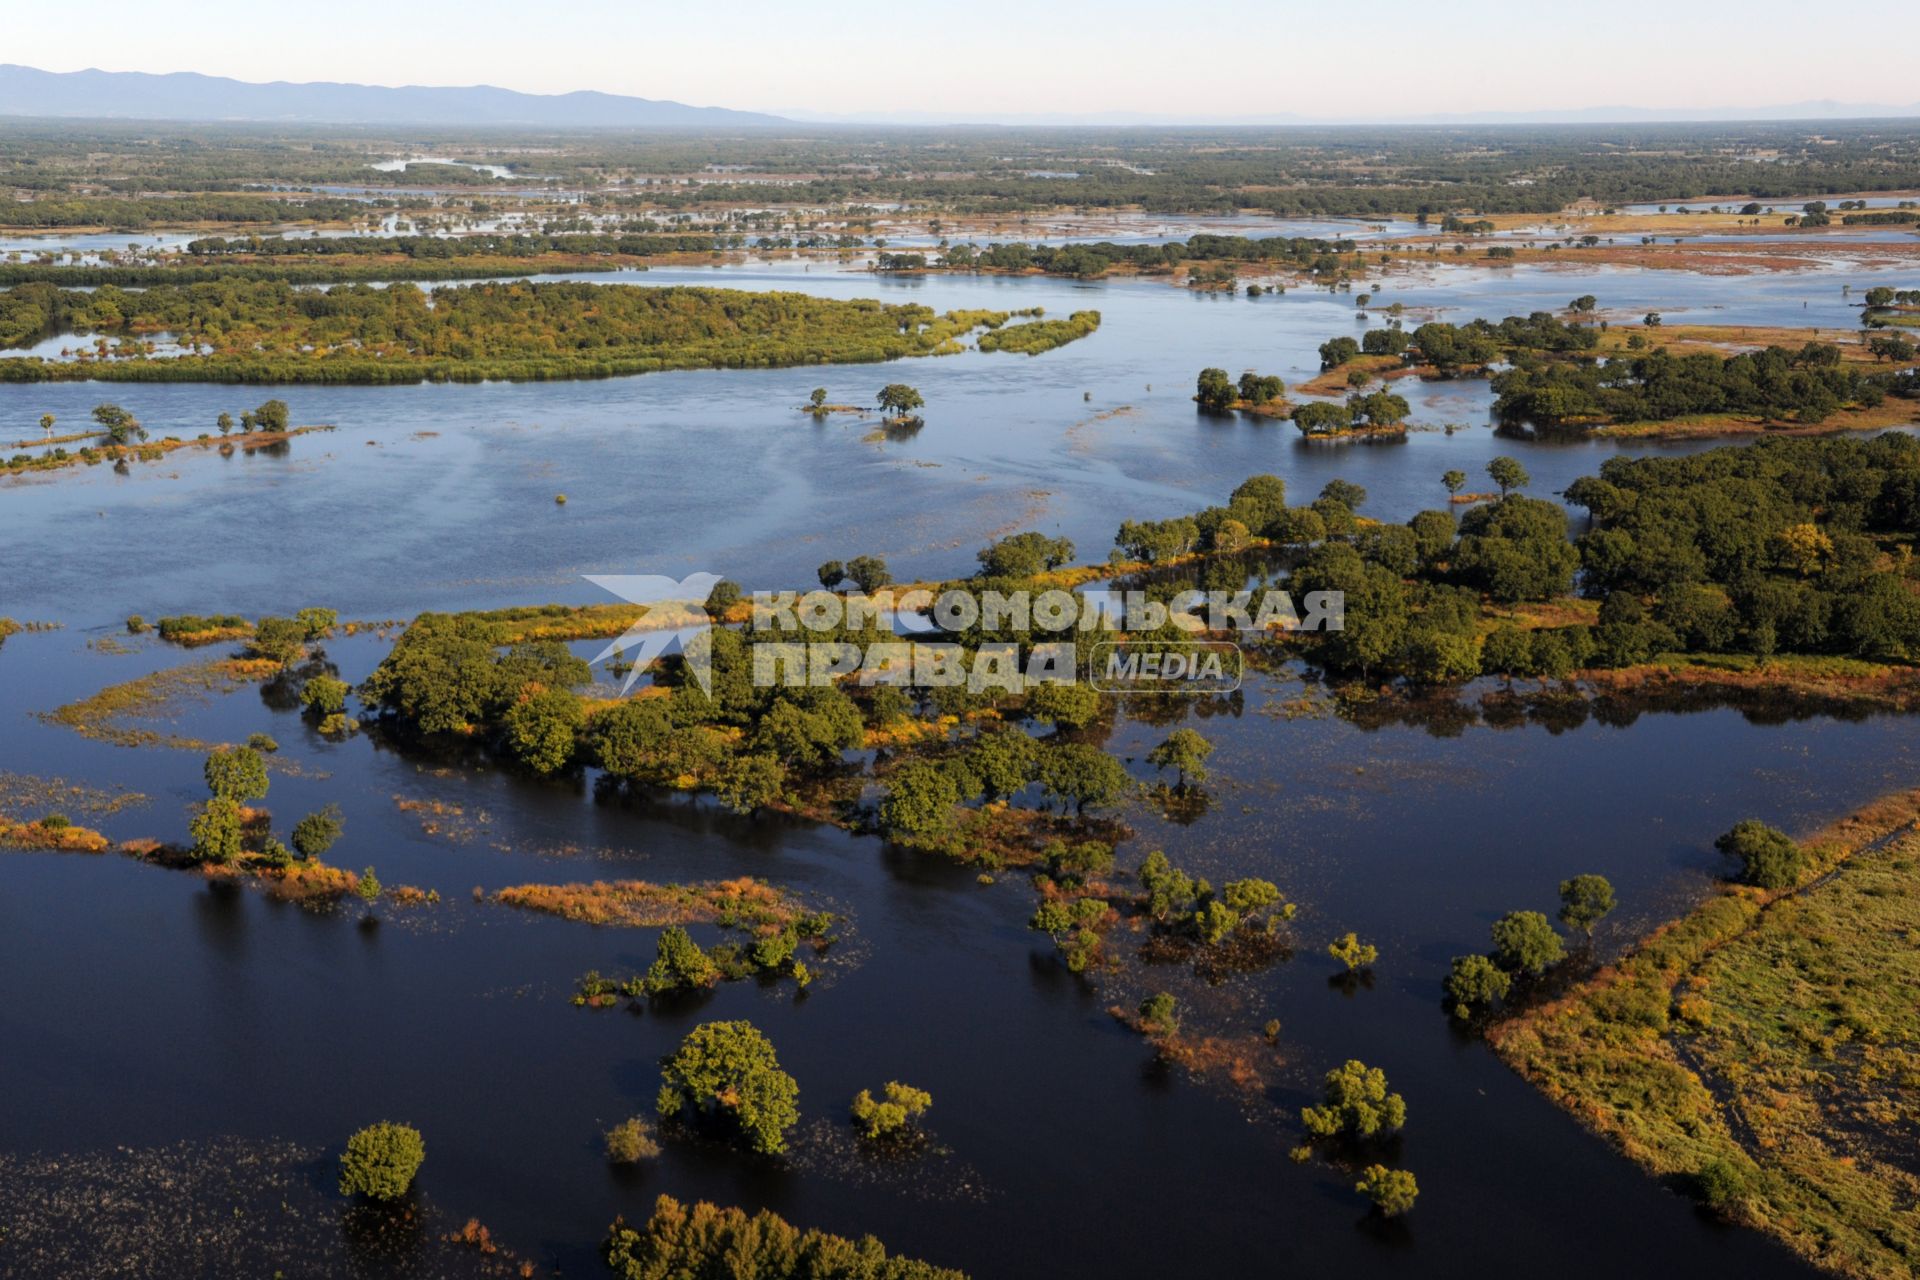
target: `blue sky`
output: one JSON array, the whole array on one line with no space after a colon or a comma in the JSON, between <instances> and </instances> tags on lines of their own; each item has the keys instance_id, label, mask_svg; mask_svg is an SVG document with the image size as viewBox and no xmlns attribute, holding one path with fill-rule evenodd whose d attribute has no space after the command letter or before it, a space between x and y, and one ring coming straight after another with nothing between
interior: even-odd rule
<instances>
[{"instance_id":1,"label":"blue sky","mask_svg":"<svg viewBox=\"0 0 1920 1280\"><path fill-rule=\"evenodd\" d=\"M1903 105L1920 98L1913 51L1920 36L1920 5L1853 0L1756 0L1710 5L1693 0L1618 0L1582 7L1467 0L1378 0L1352 5L1200 0L1150 4L1140 0L976 0L950 5L839 0L729 0L719 5L602 0L542 4L499 0L339 0L325 5L206 0L178 10L113 0L70 6L15 0L0 39L0 59L51 69L190 70L254 80L341 80L385 84L494 84L536 93L586 88L701 104L819 115L933 116L981 120L1047 114L1183 119L1296 115L1343 118L1618 106L1690 109L1763 106L1823 99Z\"/></svg>"}]
</instances>

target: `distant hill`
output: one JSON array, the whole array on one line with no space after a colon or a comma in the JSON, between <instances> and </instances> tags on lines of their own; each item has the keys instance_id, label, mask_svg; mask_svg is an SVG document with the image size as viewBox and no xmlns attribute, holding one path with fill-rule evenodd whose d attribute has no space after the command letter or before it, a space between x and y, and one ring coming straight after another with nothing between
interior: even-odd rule
<instances>
[{"instance_id":1,"label":"distant hill","mask_svg":"<svg viewBox=\"0 0 1920 1280\"><path fill-rule=\"evenodd\" d=\"M554 95L529 94L493 87L388 87L339 83L254 83L187 72L166 74L88 70L60 74L13 64L0 64L0 116L72 117L245 122L431 125L508 125L566 127L615 127L762 126L786 123L778 116L586 91Z\"/></svg>"}]
</instances>

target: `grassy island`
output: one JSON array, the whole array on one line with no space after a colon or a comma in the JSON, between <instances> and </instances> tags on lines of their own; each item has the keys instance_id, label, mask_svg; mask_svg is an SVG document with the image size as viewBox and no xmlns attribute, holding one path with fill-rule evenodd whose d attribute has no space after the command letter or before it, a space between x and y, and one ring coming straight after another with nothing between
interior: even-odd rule
<instances>
[{"instance_id":1,"label":"grassy island","mask_svg":"<svg viewBox=\"0 0 1920 1280\"><path fill-rule=\"evenodd\" d=\"M28 357L0 362L0 379L392 384L419 382L593 378L692 368L743 368L882 361L959 352L962 338L979 328L995 329L1008 319L1008 312L960 311L941 314L920 306L707 288L521 282L446 286L429 291L401 283L388 288L342 284L328 290L300 289L283 282L231 281L133 291L108 286L89 293L33 284L0 293L0 342L20 344L52 332L83 331L116 338L166 333L187 350L171 357L156 357L137 344L130 353L55 361ZM1056 323L1015 340L1018 351L1068 340L1054 325L1090 333L1093 323L1083 319Z\"/></svg>"}]
</instances>

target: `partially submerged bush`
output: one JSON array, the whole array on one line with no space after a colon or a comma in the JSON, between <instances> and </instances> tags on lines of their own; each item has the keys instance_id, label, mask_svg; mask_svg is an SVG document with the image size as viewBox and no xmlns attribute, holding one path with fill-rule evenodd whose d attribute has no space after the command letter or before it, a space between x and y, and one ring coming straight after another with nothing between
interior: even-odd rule
<instances>
[{"instance_id":1,"label":"partially submerged bush","mask_svg":"<svg viewBox=\"0 0 1920 1280\"><path fill-rule=\"evenodd\" d=\"M616 1125L605 1134L605 1148L608 1159L614 1163L630 1164L660 1156L661 1148L653 1135L651 1127L642 1117L634 1116Z\"/></svg>"},{"instance_id":2,"label":"partially submerged bush","mask_svg":"<svg viewBox=\"0 0 1920 1280\"><path fill-rule=\"evenodd\" d=\"M656 1106L663 1117L676 1117L687 1111L699 1115L724 1115L735 1122L751 1148L767 1155L785 1151L787 1131L798 1121L796 1081L780 1068L773 1046L750 1022L740 1020L708 1023L695 1027L665 1064Z\"/></svg>"},{"instance_id":3,"label":"partially submerged bush","mask_svg":"<svg viewBox=\"0 0 1920 1280\"><path fill-rule=\"evenodd\" d=\"M1343 1136L1368 1138L1402 1129L1406 1116L1405 1102L1401 1095L1389 1092L1385 1073L1358 1060L1350 1060L1325 1076L1325 1104L1303 1109L1302 1118L1309 1133L1320 1138Z\"/></svg>"},{"instance_id":4,"label":"partially submerged bush","mask_svg":"<svg viewBox=\"0 0 1920 1280\"><path fill-rule=\"evenodd\" d=\"M884 1087L882 1099L876 1100L868 1090L862 1089L852 1102L851 1113L854 1121L869 1140L909 1137L915 1122L931 1107L930 1093L899 1082L888 1082Z\"/></svg>"},{"instance_id":5,"label":"partially submerged bush","mask_svg":"<svg viewBox=\"0 0 1920 1280\"><path fill-rule=\"evenodd\" d=\"M1740 859L1743 869L1742 879L1747 883L1769 890L1784 889L1796 884L1806 872L1807 857L1798 844L1782 832L1756 820L1743 820L1715 841L1715 847L1721 852Z\"/></svg>"},{"instance_id":6,"label":"partially submerged bush","mask_svg":"<svg viewBox=\"0 0 1920 1280\"><path fill-rule=\"evenodd\" d=\"M1355 1190L1369 1197L1382 1216L1395 1217L1412 1209L1418 1194L1417 1181L1412 1173L1402 1170L1391 1169L1375 1163L1365 1169Z\"/></svg>"},{"instance_id":7,"label":"partially submerged bush","mask_svg":"<svg viewBox=\"0 0 1920 1280\"><path fill-rule=\"evenodd\" d=\"M340 1191L346 1195L363 1195L376 1200L391 1200L404 1195L425 1158L424 1143L418 1129L386 1121L362 1129L351 1136L340 1162Z\"/></svg>"}]
</instances>

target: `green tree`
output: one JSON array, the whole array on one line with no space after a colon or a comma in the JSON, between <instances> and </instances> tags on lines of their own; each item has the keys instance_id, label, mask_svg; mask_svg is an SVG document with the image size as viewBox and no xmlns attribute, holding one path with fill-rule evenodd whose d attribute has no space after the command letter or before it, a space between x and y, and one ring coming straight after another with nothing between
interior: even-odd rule
<instances>
[{"instance_id":1,"label":"green tree","mask_svg":"<svg viewBox=\"0 0 1920 1280\"><path fill-rule=\"evenodd\" d=\"M780 801L785 794L787 769L776 756L756 751L735 756L724 765L714 783L715 797L734 813L747 814Z\"/></svg>"},{"instance_id":2,"label":"green tree","mask_svg":"<svg viewBox=\"0 0 1920 1280\"><path fill-rule=\"evenodd\" d=\"M743 593L739 583L726 579L720 579L711 589L703 605L704 609L712 619L721 620L742 599Z\"/></svg>"},{"instance_id":3,"label":"green tree","mask_svg":"<svg viewBox=\"0 0 1920 1280\"><path fill-rule=\"evenodd\" d=\"M567 690L545 689L523 698L508 709L502 720L503 745L512 758L538 774L547 775L563 770L574 758L578 734L586 719L580 699Z\"/></svg>"},{"instance_id":4,"label":"green tree","mask_svg":"<svg viewBox=\"0 0 1920 1280\"><path fill-rule=\"evenodd\" d=\"M285 666L301 658L307 638L307 627L296 619L270 616L261 618L246 642L246 650L250 656L266 659Z\"/></svg>"},{"instance_id":5,"label":"green tree","mask_svg":"<svg viewBox=\"0 0 1920 1280\"><path fill-rule=\"evenodd\" d=\"M650 995L660 995L680 991L713 987L722 977L719 967L681 926L669 926L662 931L656 943L656 958L643 979L644 990Z\"/></svg>"},{"instance_id":6,"label":"green tree","mask_svg":"<svg viewBox=\"0 0 1920 1280\"><path fill-rule=\"evenodd\" d=\"M357 1131L349 1139L340 1163L339 1187L342 1195L360 1195L383 1201L397 1199L406 1193L425 1158L424 1140L418 1130L409 1126L387 1122L380 1122Z\"/></svg>"},{"instance_id":7,"label":"green tree","mask_svg":"<svg viewBox=\"0 0 1920 1280\"><path fill-rule=\"evenodd\" d=\"M879 407L897 417L904 416L925 405L924 398L918 390L906 384L895 383L884 386L878 394L877 401Z\"/></svg>"},{"instance_id":8,"label":"green tree","mask_svg":"<svg viewBox=\"0 0 1920 1280\"><path fill-rule=\"evenodd\" d=\"M1517 911L1506 914L1491 927L1495 961L1506 971L1541 975L1564 957L1564 943L1544 914L1531 911Z\"/></svg>"},{"instance_id":9,"label":"green tree","mask_svg":"<svg viewBox=\"0 0 1920 1280\"><path fill-rule=\"evenodd\" d=\"M1511 490L1525 488L1530 482L1530 477L1519 461L1507 456L1497 456L1487 464L1486 473L1498 487L1503 501Z\"/></svg>"},{"instance_id":10,"label":"green tree","mask_svg":"<svg viewBox=\"0 0 1920 1280\"><path fill-rule=\"evenodd\" d=\"M369 866L363 870L352 891L362 900L370 914L382 891L382 886L376 875L373 867Z\"/></svg>"},{"instance_id":11,"label":"green tree","mask_svg":"<svg viewBox=\"0 0 1920 1280\"><path fill-rule=\"evenodd\" d=\"M1458 494L1464 487L1467 481L1467 476L1465 472L1458 469L1450 469L1443 473L1442 481L1450 495Z\"/></svg>"},{"instance_id":12,"label":"green tree","mask_svg":"<svg viewBox=\"0 0 1920 1280\"><path fill-rule=\"evenodd\" d=\"M1511 988L1512 977L1485 955L1454 957L1444 985L1445 993L1452 1006L1454 1016L1464 1021L1470 1017L1475 1009L1484 1007L1505 996Z\"/></svg>"},{"instance_id":13,"label":"green tree","mask_svg":"<svg viewBox=\"0 0 1920 1280\"><path fill-rule=\"evenodd\" d=\"M661 1153L661 1147L654 1137L650 1126L643 1117L631 1117L610 1129L604 1136L605 1151L609 1161L618 1164L634 1164L644 1160L657 1158Z\"/></svg>"},{"instance_id":14,"label":"green tree","mask_svg":"<svg viewBox=\"0 0 1920 1280\"><path fill-rule=\"evenodd\" d=\"M1177 1034L1180 1026L1180 1014L1177 1000L1170 993L1160 992L1143 999L1138 1008L1139 1029L1148 1036L1159 1038L1169 1037Z\"/></svg>"},{"instance_id":15,"label":"green tree","mask_svg":"<svg viewBox=\"0 0 1920 1280\"><path fill-rule=\"evenodd\" d=\"M1099 691L1086 684L1052 681L1044 681L1029 687L1025 694L1024 707L1028 715L1039 721L1071 729L1084 728L1098 717L1103 705Z\"/></svg>"},{"instance_id":16,"label":"green tree","mask_svg":"<svg viewBox=\"0 0 1920 1280\"><path fill-rule=\"evenodd\" d=\"M1395 1217L1405 1213L1413 1207L1418 1194L1418 1187L1414 1175L1408 1171L1391 1169L1375 1163L1365 1169L1355 1190L1367 1196L1383 1216Z\"/></svg>"},{"instance_id":17,"label":"green tree","mask_svg":"<svg viewBox=\"0 0 1920 1280\"><path fill-rule=\"evenodd\" d=\"M222 436L230 434L236 424L230 412L223 412L218 415L216 422L217 428Z\"/></svg>"},{"instance_id":18,"label":"green tree","mask_svg":"<svg viewBox=\"0 0 1920 1280\"><path fill-rule=\"evenodd\" d=\"M1173 768L1177 774L1179 788L1186 789L1190 783L1203 783L1210 777L1205 763L1214 751L1213 744L1194 729L1181 728L1175 730L1148 754L1147 761L1158 770Z\"/></svg>"},{"instance_id":19,"label":"green tree","mask_svg":"<svg viewBox=\"0 0 1920 1280\"><path fill-rule=\"evenodd\" d=\"M731 1118L753 1150L769 1155L785 1151L787 1133L797 1122L798 1083L780 1068L773 1046L749 1021L708 1022L695 1028L663 1065L663 1080L656 1104L661 1116L674 1117L686 1112Z\"/></svg>"},{"instance_id":20,"label":"green tree","mask_svg":"<svg viewBox=\"0 0 1920 1280\"><path fill-rule=\"evenodd\" d=\"M1206 368L1198 375L1195 400L1204 411L1217 412L1227 410L1239 397L1237 388L1224 369L1216 368Z\"/></svg>"},{"instance_id":21,"label":"green tree","mask_svg":"<svg viewBox=\"0 0 1920 1280\"><path fill-rule=\"evenodd\" d=\"M239 803L232 799L217 795L204 804L190 821L188 827L194 858L204 862L230 864L238 858L242 849L243 830Z\"/></svg>"},{"instance_id":22,"label":"green tree","mask_svg":"<svg viewBox=\"0 0 1920 1280\"><path fill-rule=\"evenodd\" d=\"M809 405L816 412L824 409L827 401L828 391L823 387L816 387L809 393Z\"/></svg>"},{"instance_id":23,"label":"green tree","mask_svg":"<svg viewBox=\"0 0 1920 1280\"><path fill-rule=\"evenodd\" d=\"M1074 554L1074 544L1066 538L1049 538L1034 530L1002 538L977 552L982 574L987 577L1030 578L1070 562Z\"/></svg>"},{"instance_id":24,"label":"green tree","mask_svg":"<svg viewBox=\"0 0 1920 1280\"><path fill-rule=\"evenodd\" d=\"M1088 806L1100 807L1114 803L1131 787L1131 779L1119 761L1097 748L1079 743L1064 743L1047 746L1041 753L1036 773L1037 779L1051 798L1074 805L1076 813L1083 813Z\"/></svg>"},{"instance_id":25,"label":"green tree","mask_svg":"<svg viewBox=\"0 0 1920 1280\"><path fill-rule=\"evenodd\" d=\"M343 831L343 821L338 805L331 804L309 814L294 825L291 835L292 846L304 857L314 859L321 857L336 843Z\"/></svg>"},{"instance_id":26,"label":"green tree","mask_svg":"<svg viewBox=\"0 0 1920 1280\"><path fill-rule=\"evenodd\" d=\"M270 787L264 758L251 747L221 747L208 756L203 767L203 774L210 792L217 798L243 803L264 797Z\"/></svg>"},{"instance_id":27,"label":"green tree","mask_svg":"<svg viewBox=\"0 0 1920 1280\"><path fill-rule=\"evenodd\" d=\"M821 564L817 571L817 577L823 589L831 591L847 576L845 564L838 560L830 560Z\"/></svg>"},{"instance_id":28,"label":"green tree","mask_svg":"<svg viewBox=\"0 0 1920 1280\"><path fill-rule=\"evenodd\" d=\"M860 592L870 595L891 582L891 574L883 558L863 555L850 560L845 567L846 576L852 579Z\"/></svg>"},{"instance_id":29,"label":"green tree","mask_svg":"<svg viewBox=\"0 0 1920 1280\"><path fill-rule=\"evenodd\" d=\"M132 414L118 405L101 403L92 410L92 417L103 431L109 445L122 446L148 439L147 431Z\"/></svg>"},{"instance_id":30,"label":"green tree","mask_svg":"<svg viewBox=\"0 0 1920 1280\"><path fill-rule=\"evenodd\" d=\"M336 678L324 675L318 675L308 679L302 688L300 698L303 706L315 715L323 717L343 712L350 686Z\"/></svg>"},{"instance_id":31,"label":"green tree","mask_svg":"<svg viewBox=\"0 0 1920 1280\"><path fill-rule=\"evenodd\" d=\"M1715 847L1722 853L1739 858L1743 867L1743 878L1747 883L1769 890L1785 889L1797 883L1806 873L1807 860L1800 846L1782 832L1756 820L1748 819L1739 823L1716 840Z\"/></svg>"},{"instance_id":32,"label":"green tree","mask_svg":"<svg viewBox=\"0 0 1920 1280\"><path fill-rule=\"evenodd\" d=\"M964 757L966 770L979 782L988 799L999 800L1016 794L1032 782L1040 750L1035 740L1016 728L983 732L968 749Z\"/></svg>"},{"instance_id":33,"label":"green tree","mask_svg":"<svg viewBox=\"0 0 1920 1280\"><path fill-rule=\"evenodd\" d=\"M1378 959L1378 949L1373 945L1360 942L1355 932L1350 932L1328 944L1327 951L1330 956L1340 961L1348 972L1354 972L1370 968Z\"/></svg>"},{"instance_id":34,"label":"green tree","mask_svg":"<svg viewBox=\"0 0 1920 1280\"><path fill-rule=\"evenodd\" d=\"M913 1133L912 1127L931 1106L932 1100L930 1093L896 1081L890 1081L884 1086L882 1099L876 1100L869 1090L862 1089L850 1105L852 1118L865 1137L871 1140L899 1140Z\"/></svg>"},{"instance_id":35,"label":"green tree","mask_svg":"<svg viewBox=\"0 0 1920 1280\"><path fill-rule=\"evenodd\" d=\"M255 423L259 430L270 432L283 432L289 429L290 415L289 407L285 401L277 399L271 399L258 406L254 412Z\"/></svg>"},{"instance_id":36,"label":"green tree","mask_svg":"<svg viewBox=\"0 0 1920 1280\"><path fill-rule=\"evenodd\" d=\"M1571 928L1577 928L1590 937L1595 925L1615 908L1616 902L1613 887L1605 877L1595 874L1582 874L1562 882L1558 888L1562 904L1559 914L1560 921Z\"/></svg>"},{"instance_id":37,"label":"green tree","mask_svg":"<svg viewBox=\"0 0 1920 1280\"><path fill-rule=\"evenodd\" d=\"M961 801L960 789L951 771L928 761L912 761L895 770L888 779L886 792L878 807L882 829L895 838L921 839L945 831L952 820L952 811Z\"/></svg>"},{"instance_id":38,"label":"green tree","mask_svg":"<svg viewBox=\"0 0 1920 1280\"><path fill-rule=\"evenodd\" d=\"M1350 1060L1324 1077L1324 1104L1303 1109L1302 1118L1309 1133L1315 1137L1330 1138L1343 1135L1358 1138L1369 1138L1400 1130L1406 1121L1406 1105L1400 1094L1390 1092L1385 1073L1358 1060Z\"/></svg>"}]
</instances>

